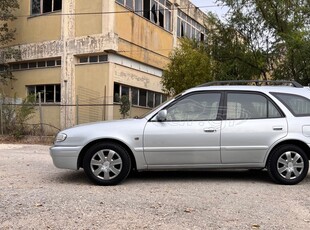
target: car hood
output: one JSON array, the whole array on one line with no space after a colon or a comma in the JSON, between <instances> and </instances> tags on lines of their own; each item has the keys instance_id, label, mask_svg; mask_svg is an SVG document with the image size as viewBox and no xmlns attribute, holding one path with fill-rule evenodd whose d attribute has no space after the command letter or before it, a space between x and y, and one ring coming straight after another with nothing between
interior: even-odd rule
<instances>
[{"instance_id":1,"label":"car hood","mask_svg":"<svg viewBox=\"0 0 310 230\"><path fill-rule=\"evenodd\" d=\"M60 132L66 134L67 136L66 140L56 144L59 145L84 145L95 140L102 139L115 139L123 142L127 142L132 140L132 138L142 138L143 132L144 127L147 121L147 120L143 118L141 119L128 119L109 121L97 122L78 125L71 128L66 129Z\"/></svg>"}]
</instances>

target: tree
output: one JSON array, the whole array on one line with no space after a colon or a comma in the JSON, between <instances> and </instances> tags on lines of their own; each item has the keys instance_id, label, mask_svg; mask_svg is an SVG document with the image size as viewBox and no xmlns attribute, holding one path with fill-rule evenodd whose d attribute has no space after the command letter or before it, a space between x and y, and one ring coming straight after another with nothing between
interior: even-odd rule
<instances>
[{"instance_id":1,"label":"tree","mask_svg":"<svg viewBox=\"0 0 310 230\"><path fill-rule=\"evenodd\" d=\"M186 39L181 39L180 46L173 51L170 56L170 62L166 68L163 73L162 82L165 92L171 95L174 95L179 93L190 87L196 86L207 82L212 80L211 69L211 60L207 50L205 44L197 42L192 40Z\"/></svg>"},{"instance_id":2,"label":"tree","mask_svg":"<svg viewBox=\"0 0 310 230\"><path fill-rule=\"evenodd\" d=\"M247 48L252 51L251 58L255 57L256 65L261 71L261 77L265 78L269 76L278 79L287 79L296 80L301 83L308 84L310 80L310 5L309 0L292 0L288 1L284 0L221 0L220 2L230 8L226 18L226 26L230 27L237 31Z\"/></svg>"},{"instance_id":3,"label":"tree","mask_svg":"<svg viewBox=\"0 0 310 230\"><path fill-rule=\"evenodd\" d=\"M127 117L126 116L130 115L129 114L130 106L130 101L128 96L127 95L123 95L120 99L121 104L120 106L120 110L119 110L122 115L123 119Z\"/></svg>"},{"instance_id":4,"label":"tree","mask_svg":"<svg viewBox=\"0 0 310 230\"><path fill-rule=\"evenodd\" d=\"M3 125L2 129L4 130L6 134L12 135L18 139L27 134L29 131L27 128L27 121L33 118L35 111L36 95L32 94L34 95L29 95L23 100L21 104L16 105L16 95L12 100L4 95L1 95L0 100L3 104L1 113L3 121L0 125Z\"/></svg>"},{"instance_id":5,"label":"tree","mask_svg":"<svg viewBox=\"0 0 310 230\"><path fill-rule=\"evenodd\" d=\"M199 42L188 39L181 39L179 47L175 48L170 57L170 62L163 73L162 82L165 91L171 95L177 94L187 89L210 81L221 80L229 80L256 79L266 74L266 70L263 64L264 55L258 52L254 53L249 49L247 44L236 30L231 25L226 25L213 15L209 14L208 24L212 29L209 30L207 43Z\"/></svg>"},{"instance_id":6,"label":"tree","mask_svg":"<svg viewBox=\"0 0 310 230\"><path fill-rule=\"evenodd\" d=\"M16 16L14 15L14 11L19 8L18 0L0 0L0 55L0 64L4 70L5 71L0 71L0 82L5 83L8 79L12 79L13 77L8 67L9 67L7 63L6 62L7 59L19 59L20 57L20 53L17 49L9 48L5 47L11 42L14 40L14 35L16 31L15 29L10 28L10 22L11 22L16 19Z\"/></svg>"},{"instance_id":7,"label":"tree","mask_svg":"<svg viewBox=\"0 0 310 230\"><path fill-rule=\"evenodd\" d=\"M209 40L208 47L209 48L212 60L212 70L213 78L217 80L239 80L246 79L248 80L262 78L266 79L267 71L268 71L265 58L265 52L253 48L252 40L246 37L235 28L234 24L224 23L215 16L209 13L208 23L212 29L210 30L208 40Z\"/></svg>"}]
</instances>

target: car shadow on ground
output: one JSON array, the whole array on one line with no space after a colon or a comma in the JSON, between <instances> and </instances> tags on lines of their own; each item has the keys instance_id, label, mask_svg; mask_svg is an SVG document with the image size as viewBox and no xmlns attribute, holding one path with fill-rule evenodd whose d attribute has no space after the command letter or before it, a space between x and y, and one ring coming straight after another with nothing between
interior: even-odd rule
<instances>
[{"instance_id":1,"label":"car shadow on ground","mask_svg":"<svg viewBox=\"0 0 310 230\"><path fill-rule=\"evenodd\" d=\"M272 183L271 179L270 179L266 170L205 170L203 171L177 171L143 172L135 172L130 174L126 180L130 183L148 182L156 182L163 181L168 182L172 181L183 182L217 182L215 181L221 182L229 180L231 181L242 182Z\"/></svg>"},{"instance_id":2,"label":"car shadow on ground","mask_svg":"<svg viewBox=\"0 0 310 230\"><path fill-rule=\"evenodd\" d=\"M54 183L74 184L77 185L86 185L91 183L86 176L82 170L75 171L69 170L65 172L58 172L54 177L50 178Z\"/></svg>"},{"instance_id":3,"label":"car shadow on ground","mask_svg":"<svg viewBox=\"0 0 310 230\"><path fill-rule=\"evenodd\" d=\"M128 177L122 184L133 183L148 183L171 182L179 182L183 183L192 182L217 182L234 181L237 183L243 182L264 183L273 183L269 177L266 170L207 170L202 171L166 171L140 172L132 172ZM57 173L57 176L50 178L56 183L74 184L83 185L88 184L88 185L93 183L88 180L82 169L78 171L69 171Z\"/></svg>"}]
</instances>

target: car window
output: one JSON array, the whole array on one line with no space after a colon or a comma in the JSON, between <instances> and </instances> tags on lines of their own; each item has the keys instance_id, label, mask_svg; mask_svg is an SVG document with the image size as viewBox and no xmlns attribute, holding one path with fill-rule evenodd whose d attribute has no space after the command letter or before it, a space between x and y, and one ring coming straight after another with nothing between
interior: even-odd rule
<instances>
[{"instance_id":1,"label":"car window","mask_svg":"<svg viewBox=\"0 0 310 230\"><path fill-rule=\"evenodd\" d=\"M216 120L220 103L221 93L195 93L180 99L180 100L173 104L171 107L167 108L167 121L195 121L212 120Z\"/></svg>"},{"instance_id":2,"label":"car window","mask_svg":"<svg viewBox=\"0 0 310 230\"><path fill-rule=\"evenodd\" d=\"M278 99L291 111L294 116L310 116L310 100L307 98L297 95L293 94L279 93L272 93L272 95L273 95Z\"/></svg>"},{"instance_id":3,"label":"car window","mask_svg":"<svg viewBox=\"0 0 310 230\"><path fill-rule=\"evenodd\" d=\"M226 119L255 119L274 118L281 117L281 113L279 111L272 102L271 102L265 97L263 95L251 93L227 93L227 114Z\"/></svg>"},{"instance_id":4,"label":"car window","mask_svg":"<svg viewBox=\"0 0 310 230\"><path fill-rule=\"evenodd\" d=\"M277 118L282 117L281 113L279 111L272 102L268 101L268 117L271 118Z\"/></svg>"}]
</instances>

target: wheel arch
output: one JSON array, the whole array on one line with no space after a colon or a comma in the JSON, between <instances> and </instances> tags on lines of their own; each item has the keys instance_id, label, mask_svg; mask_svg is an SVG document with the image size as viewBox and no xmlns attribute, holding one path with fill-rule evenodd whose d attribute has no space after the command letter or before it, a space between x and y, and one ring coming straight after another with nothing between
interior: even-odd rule
<instances>
[{"instance_id":1,"label":"wheel arch","mask_svg":"<svg viewBox=\"0 0 310 230\"><path fill-rule=\"evenodd\" d=\"M137 168L136 164L136 160L132 151L126 144L118 140L105 138L107 139L98 139L91 142L84 146L80 152L77 163L77 168L82 168L83 164L83 160L87 151L94 145L100 143L112 143L117 144L124 148L129 154L131 161L132 165L132 169L136 169Z\"/></svg>"},{"instance_id":2,"label":"wheel arch","mask_svg":"<svg viewBox=\"0 0 310 230\"><path fill-rule=\"evenodd\" d=\"M300 147L306 154L309 160L310 158L310 147L305 143L303 141L297 140L291 139L293 140L286 140L279 143L272 148L269 153L265 163L267 166L267 162L268 162L270 157L271 157L273 151L281 146L286 145L294 145Z\"/></svg>"}]
</instances>

